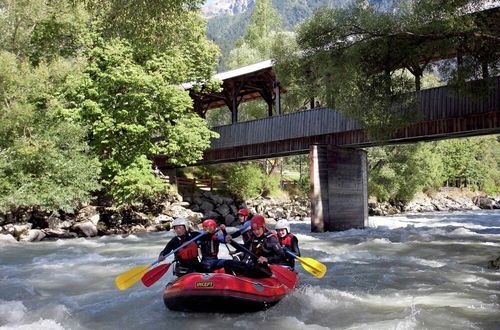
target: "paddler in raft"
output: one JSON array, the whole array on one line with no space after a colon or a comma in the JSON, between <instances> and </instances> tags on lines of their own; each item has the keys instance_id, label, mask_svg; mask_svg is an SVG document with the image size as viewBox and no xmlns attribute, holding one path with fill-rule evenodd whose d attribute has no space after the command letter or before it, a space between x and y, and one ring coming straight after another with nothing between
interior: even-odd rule
<instances>
[{"instance_id":1,"label":"paddler in raft","mask_svg":"<svg viewBox=\"0 0 500 330\"><path fill-rule=\"evenodd\" d=\"M194 272L202 271L201 265L198 259L198 246L194 241L185 247L174 253L175 257L176 265L173 271L173 274L178 277ZM183 218L177 218L171 223L176 234L176 236L170 240L160 254L158 258L159 261L163 261L165 255L179 247L184 243L198 236L200 233L189 230L189 225L187 219Z\"/></svg>"},{"instance_id":2,"label":"paddler in raft","mask_svg":"<svg viewBox=\"0 0 500 330\"><path fill-rule=\"evenodd\" d=\"M233 239L238 237L241 235L243 239L243 243L246 244L246 242L250 240L251 232L250 223L250 219L248 219L250 214L248 210L243 208L238 211L237 215L241 228L237 230L231 234L226 236L226 242L228 243ZM221 225L221 230L225 229L225 225Z\"/></svg>"},{"instance_id":3,"label":"paddler in raft","mask_svg":"<svg viewBox=\"0 0 500 330\"><path fill-rule=\"evenodd\" d=\"M267 264L282 264L286 258L285 253L281 247L275 234L267 230L265 226L265 219L259 215L255 215L250 222L250 227L252 231L250 239L243 245L248 249L255 254L259 258L256 260L252 259L252 256L247 253L245 253L242 261L228 260L224 263L224 268L226 273L244 276L254 278L260 278L271 277L272 273Z\"/></svg>"},{"instance_id":4,"label":"paddler in raft","mask_svg":"<svg viewBox=\"0 0 500 330\"><path fill-rule=\"evenodd\" d=\"M243 240L243 244L246 244L251 238L252 232L250 226L250 212L245 208L238 210L237 215L241 228L230 234L225 236L226 243L232 242L231 240L240 236L241 235ZM241 252L235 251L231 254L234 260L241 261L243 257L243 253ZM225 225L220 225L221 230L225 230Z\"/></svg>"},{"instance_id":5,"label":"paddler in raft","mask_svg":"<svg viewBox=\"0 0 500 330\"><path fill-rule=\"evenodd\" d=\"M282 219L277 222L275 227L280 245L285 249L300 257L300 252L297 237L291 233L290 227L290 223L286 220ZM295 262L295 258L287 253L286 257L282 265L289 267L292 270L294 270Z\"/></svg>"},{"instance_id":6,"label":"paddler in raft","mask_svg":"<svg viewBox=\"0 0 500 330\"><path fill-rule=\"evenodd\" d=\"M208 233L199 238L197 242L200 248L202 258L201 263L202 271L210 273L214 271L223 267L225 259L218 259L219 245L221 243L225 243L225 240L223 236L218 236L216 233L216 229L217 225L216 221L211 219L206 219L202 224L203 230Z\"/></svg>"}]
</instances>

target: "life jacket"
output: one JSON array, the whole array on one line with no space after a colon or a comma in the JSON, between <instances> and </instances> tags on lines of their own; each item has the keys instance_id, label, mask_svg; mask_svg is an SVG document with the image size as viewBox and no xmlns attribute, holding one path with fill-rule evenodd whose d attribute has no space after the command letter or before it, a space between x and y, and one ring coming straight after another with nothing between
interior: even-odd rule
<instances>
[{"instance_id":1,"label":"life jacket","mask_svg":"<svg viewBox=\"0 0 500 330\"><path fill-rule=\"evenodd\" d=\"M216 258L218 254L219 250L219 241L217 241L216 233L210 237L210 239L198 240L198 244L200 247L202 258Z\"/></svg>"},{"instance_id":2,"label":"life jacket","mask_svg":"<svg viewBox=\"0 0 500 330\"><path fill-rule=\"evenodd\" d=\"M277 236L272 232L267 231L263 235L263 236L258 238L253 236L252 239L253 237L251 244L251 249L256 255L261 256L269 254L271 251L266 248L267 239L272 236Z\"/></svg>"},{"instance_id":3,"label":"life jacket","mask_svg":"<svg viewBox=\"0 0 500 330\"><path fill-rule=\"evenodd\" d=\"M291 244L293 237L296 237L291 233L287 234L284 238L282 237L278 237L279 241L281 245L286 247L290 249L291 248Z\"/></svg>"},{"instance_id":4,"label":"life jacket","mask_svg":"<svg viewBox=\"0 0 500 330\"><path fill-rule=\"evenodd\" d=\"M191 260L197 258L198 254L198 246L195 242L191 242L191 243L176 252L175 255L177 259L184 260ZM180 237L178 237L179 241L179 245L182 245L184 240ZM187 240L191 239L189 237L185 239Z\"/></svg>"}]
</instances>

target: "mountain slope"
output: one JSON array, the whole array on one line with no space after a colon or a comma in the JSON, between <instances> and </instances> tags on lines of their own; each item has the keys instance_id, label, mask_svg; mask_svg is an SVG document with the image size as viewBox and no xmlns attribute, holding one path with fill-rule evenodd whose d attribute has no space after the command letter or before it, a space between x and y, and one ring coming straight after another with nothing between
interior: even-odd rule
<instances>
[{"instance_id":1,"label":"mountain slope","mask_svg":"<svg viewBox=\"0 0 500 330\"><path fill-rule=\"evenodd\" d=\"M225 14L209 18L207 29L207 37L215 42L221 48L222 57L218 67L218 71L227 69L226 64L227 58L231 50L235 48L236 40L244 35L255 0L215 0L209 6L212 13L217 12L217 7L213 6L220 5L220 12L227 12L227 8L238 8L243 9L246 3L246 11L238 12L239 9L234 11L237 14ZM341 0L272 0L273 5L282 16L282 25L283 29L291 31L295 29L296 25L312 15L314 11L322 7L345 7L349 1ZM389 8L392 0L370 0L369 2L383 10Z\"/></svg>"},{"instance_id":2,"label":"mountain slope","mask_svg":"<svg viewBox=\"0 0 500 330\"><path fill-rule=\"evenodd\" d=\"M214 0L202 8L203 17L208 18L225 15L236 15L246 11L249 8L253 6L255 0Z\"/></svg>"}]
</instances>

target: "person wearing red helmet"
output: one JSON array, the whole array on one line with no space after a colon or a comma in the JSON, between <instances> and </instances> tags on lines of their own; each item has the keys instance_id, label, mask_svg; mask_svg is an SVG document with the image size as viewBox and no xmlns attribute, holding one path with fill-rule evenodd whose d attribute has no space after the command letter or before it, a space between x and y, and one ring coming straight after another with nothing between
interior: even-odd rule
<instances>
[{"instance_id":1,"label":"person wearing red helmet","mask_svg":"<svg viewBox=\"0 0 500 330\"><path fill-rule=\"evenodd\" d=\"M250 238L251 234L250 223L250 219L248 219L250 215L249 211L244 208L239 210L237 214L240 224L242 227L231 234L226 236L226 242L228 243L233 239L239 237L241 234L243 241L244 245Z\"/></svg>"},{"instance_id":2,"label":"person wearing red helmet","mask_svg":"<svg viewBox=\"0 0 500 330\"><path fill-rule=\"evenodd\" d=\"M282 263L286 256L278 241L277 237L266 229L264 216L256 215L250 220L251 235L249 240L243 245L258 257L258 259L252 259L252 255L245 253L242 261L228 260L224 263L224 268L226 273L239 275L256 278L270 277L272 273L268 266L270 264Z\"/></svg>"},{"instance_id":3,"label":"person wearing red helmet","mask_svg":"<svg viewBox=\"0 0 500 330\"><path fill-rule=\"evenodd\" d=\"M213 272L214 270L222 268L226 260L222 259L218 259L219 245L221 242L224 243L224 237L216 235L217 224L216 221L211 219L208 219L202 222L203 229L207 234L200 237L197 241L198 246L199 246L202 258L201 261L201 265L202 271L207 272Z\"/></svg>"}]
</instances>

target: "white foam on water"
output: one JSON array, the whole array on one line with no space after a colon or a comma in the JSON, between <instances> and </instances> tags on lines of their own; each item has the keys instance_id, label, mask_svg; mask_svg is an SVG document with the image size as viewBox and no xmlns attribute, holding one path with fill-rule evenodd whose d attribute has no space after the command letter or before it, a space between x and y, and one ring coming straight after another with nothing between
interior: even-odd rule
<instances>
[{"instance_id":1,"label":"white foam on water","mask_svg":"<svg viewBox=\"0 0 500 330\"><path fill-rule=\"evenodd\" d=\"M58 266L71 267L79 264L92 263L102 263L107 262L118 259L115 257L111 257L105 256L95 253L82 253L80 254L72 255L68 255L52 254L47 256L34 258L33 261L38 267L50 269Z\"/></svg>"},{"instance_id":2,"label":"white foam on water","mask_svg":"<svg viewBox=\"0 0 500 330\"><path fill-rule=\"evenodd\" d=\"M328 330L332 328L322 326L317 324L306 323L302 321L295 317L287 316L286 317L280 318L266 323L266 329L282 329L311 330Z\"/></svg>"},{"instance_id":3,"label":"white foam on water","mask_svg":"<svg viewBox=\"0 0 500 330\"><path fill-rule=\"evenodd\" d=\"M129 235L125 237L124 236L124 240L131 241L138 241L142 239L138 236L134 234L131 234Z\"/></svg>"},{"instance_id":4,"label":"white foam on water","mask_svg":"<svg viewBox=\"0 0 500 330\"><path fill-rule=\"evenodd\" d=\"M0 299L0 324L7 324L14 323L18 322L23 319L27 311L27 309L24 305L22 301L7 301Z\"/></svg>"},{"instance_id":5,"label":"white foam on water","mask_svg":"<svg viewBox=\"0 0 500 330\"><path fill-rule=\"evenodd\" d=\"M409 257L408 260L412 263L416 264L433 268L440 268L445 266L449 263L443 260L433 260L425 259L414 257Z\"/></svg>"},{"instance_id":6,"label":"white foam on water","mask_svg":"<svg viewBox=\"0 0 500 330\"><path fill-rule=\"evenodd\" d=\"M2 326L0 328L2 330L67 330L62 325L53 320L41 319L39 319L39 320L29 324L10 325Z\"/></svg>"},{"instance_id":7,"label":"white foam on water","mask_svg":"<svg viewBox=\"0 0 500 330\"><path fill-rule=\"evenodd\" d=\"M106 244L99 242L97 238L93 238L77 237L79 238L67 239L58 239L49 243L54 243L55 245L62 246L67 246L72 247L76 246L96 248L98 247L102 247Z\"/></svg>"}]
</instances>

